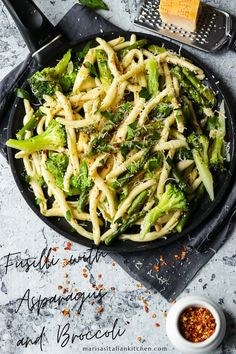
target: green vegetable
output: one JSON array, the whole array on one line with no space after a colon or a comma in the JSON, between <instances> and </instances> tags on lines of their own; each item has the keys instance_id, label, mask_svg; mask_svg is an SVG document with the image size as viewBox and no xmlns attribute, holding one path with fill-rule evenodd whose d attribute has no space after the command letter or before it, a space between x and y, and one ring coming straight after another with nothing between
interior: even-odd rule
<instances>
[{"instance_id":1,"label":"green vegetable","mask_svg":"<svg viewBox=\"0 0 236 354\"><path fill-rule=\"evenodd\" d=\"M35 72L28 80L31 90L35 97L41 101L43 99L43 95L47 95L51 96L55 94L56 91L62 91L62 88L59 82L60 79L66 70L68 65L71 58L71 50L69 50L58 63L55 67L49 67L45 68L41 71Z\"/></svg>"},{"instance_id":2,"label":"green vegetable","mask_svg":"<svg viewBox=\"0 0 236 354\"><path fill-rule=\"evenodd\" d=\"M78 184L77 184L80 194L80 195L77 206L77 210L80 212L84 211L84 210L86 203L88 193L91 188L93 184L91 177L89 177L88 171L88 167L86 161L83 161L80 167L80 173L78 179Z\"/></svg>"},{"instance_id":3,"label":"green vegetable","mask_svg":"<svg viewBox=\"0 0 236 354\"><path fill-rule=\"evenodd\" d=\"M91 47L92 41L88 41L90 42L87 42L83 49L80 51L76 52L76 56L81 62L84 59L88 52Z\"/></svg>"},{"instance_id":4,"label":"green vegetable","mask_svg":"<svg viewBox=\"0 0 236 354\"><path fill-rule=\"evenodd\" d=\"M143 168L149 156L149 150L151 149L146 149L146 150L140 160L137 161L128 166L127 167L127 171L120 175L122 176L118 177L116 181L112 182L109 186L112 190L115 190L121 187L122 187L130 181L134 176L137 173Z\"/></svg>"},{"instance_id":5,"label":"green vegetable","mask_svg":"<svg viewBox=\"0 0 236 354\"><path fill-rule=\"evenodd\" d=\"M201 183L196 192L192 203L191 204L191 212L190 209L186 212L184 212L184 213L180 219L178 225L177 223L176 229L178 232L182 232L183 229L190 217L192 211L192 214L196 209L205 192L205 188L203 184L204 183Z\"/></svg>"},{"instance_id":6,"label":"green vegetable","mask_svg":"<svg viewBox=\"0 0 236 354\"><path fill-rule=\"evenodd\" d=\"M27 131L31 131L32 132L35 128L39 119L40 118L36 115L34 113L31 118L28 121L20 130L16 135L16 138L19 140L24 140L25 134Z\"/></svg>"},{"instance_id":7,"label":"green vegetable","mask_svg":"<svg viewBox=\"0 0 236 354\"><path fill-rule=\"evenodd\" d=\"M105 244L108 246L116 239L125 232L125 230L134 225L137 221L145 216L146 212L147 211L142 211L138 213L133 215L129 218L115 231L105 239Z\"/></svg>"},{"instance_id":8,"label":"green vegetable","mask_svg":"<svg viewBox=\"0 0 236 354\"><path fill-rule=\"evenodd\" d=\"M62 190L63 190L63 186L64 176L66 172L68 164L68 158L66 154L54 152L50 151L48 154L48 158L46 161L46 167L48 171L52 174L55 180L56 186Z\"/></svg>"},{"instance_id":9,"label":"green vegetable","mask_svg":"<svg viewBox=\"0 0 236 354\"><path fill-rule=\"evenodd\" d=\"M161 153L154 156L149 159L148 160L146 164L146 167L149 172L152 172L158 169L158 167L159 169L162 163L163 159L163 157Z\"/></svg>"},{"instance_id":10,"label":"green vegetable","mask_svg":"<svg viewBox=\"0 0 236 354\"><path fill-rule=\"evenodd\" d=\"M189 144L192 149L192 154L198 171L204 185L208 193L211 200L212 200L213 202L214 198L213 177L209 169L208 162L208 151L209 141L207 137L203 135L198 135L194 133L192 133L188 138L187 140Z\"/></svg>"},{"instance_id":11,"label":"green vegetable","mask_svg":"<svg viewBox=\"0 0 236 354\"><path fill-rule=\"evenodd\" d=\"M99 77L101 82L107 91L110 86L113 80L113 76L110 70L108 63L108 59L107 55L105 51L101 49L97 49L96 52L98 68L99 73Z\"/></svg>"},{"instance_id":12,"label":"green vegetable","mask_svg":"<svg viewBox=\"0 0 236 354\"><path fill-rule=\"evenodd\" d=\"M157 206L150 210L146 216L141 230L140 237L143 239L148 232L150 231L152 226L154 226L159 217L169 212L180 210L183 211L187 211L188 209L187 200L184 193L174 184L167 184L165 190L158 203Z\"/></svg>"},{"instance_id":13,"label":"green vegetable","mask_svg":"<svg viewBox=\"0 0 236 354\"><path fill-rule=\"evenodd\" d=\"M172 160L168 157L166 161L171 166L171 170L172 174L175 179L178 186L181 190L187 194L189 194L191 191L190 187L188 185L184 180L183 177L180 172L175 166Z\"/></svg>"},{"instance_id":14,"label":"green vegetable","mask_svg":"<svg viewBox=\"0 0 236 354\"><path fill-rule=\"evenodd\" d=\"M144 39L142 39L135 42L135 43L124 48L118 51L118 57L120 60L123 59L128 52L133 49L141 49L143 47L148 44L148 40Z\"/></svg>"},{"instance_id":15,"label":"green vegetable","mask_svg":"<svg viewBox=\"0 0 236 354\"><path fill-rule=\"evenodd\" d=\"M101 9L102 10L109 10L108 6L106 4L103 0L79 0L80 4L92 9L97 10Z\"/></svg>"},{"instance_id":16,"label":"green vegetable","mask_svg":"<svg viewBox=\"0 0 236 354\"><path fill-rule=\"evenodd\" d=\"M152 44L147 47L147 48L152 54L157 55L163 53L167 51L166 48L162 47Z\"/></svg>"},{"instance_id":17,"label":"green vegetable","mask_svg":"<svg viewBox=\"0 0 236 354\"><path fill-rule=\"evenodd\" d=\"M128 215L130 216L135 213L139 212L142 207L146 201L148 196L148 191L143 191L134 199L129 209L128 210Z\"/></svg>"},{"instance_id":18,"label":"green vegetable","mask_svg":"<svg viewBox=\"0 0 236 354\"><path fill-rule=\"evenodd\" d=\"M30 100L30 94L25 90L21 88L16 88L14 91L15 95L20 98Z\"/></svg>"},{"instance_id":19,"label":"green vegetable","mask_svg":"<svg viewBox=\"0 0 236 354\"><path fill-rule=\"evenodd\" d=\"M6 145L12 148L25 151L29 154L38 151L46 149L47 150L54 150L65 146L67 142L66 139L66 135L64 127L59 124L56 120L52 120L49 124L47 128L43 133L28 139L22 140L9 139L6 143Z\"/></svg>"},{"instance_id":20,"label":"green vegetable","mask_svg":"<svg viewBox=\"0 0 236 354\"><path fill-rule=\"evenodd\" d=\"M155 59L151 58L147 61L146 68L148 76L148 90L151 96L155 96L158 94L159 90L159 78L158 65Z\"/></svg>"},{"instance_id":21,"label":"green vegetable","mask_svg":"<svg viewBox=\"0 0 236 354\"><path fill-rule=\"evenodd\" d=\"M152 96L149 91L146 87L142 87L139 93L139 97L142 98L144 98L147 102Z\"/></svg>"},{"instance_id":22,"label":"green vegetable","mask_svg":"<svg viewBox=\"0 0 236 354\"><path fill-rule=\"evenodd\" d=\"M167 103L163 102L161 102L150 112L149 116L152 118L162 119L166 118L172 113L173 109L171 105Z\"/></svg>"},{"instance_id":23,"label":"green vegetable","mask_svg":"<svg viewBox=\"0 0 236 354\"><path fill-rule=\"evenodd\" d=\"M216 105L217 101L217 100L212 90L208 87L203 85L200 80L196 77L196 75L186 68L184 68L182 69L183 73L186 77L202 96L208 101L210 106L214 107Z\"/></svg>"},{"instance_id":24,"label":"green vegetable","mask_svg":"<svg viewBox=\"0 0 236 354\"><path fill-rule=\"evenodd\" d=\"M99 76L96 68L95 65L94 65L89 62L85 62L84 65L89 71L89 72L92 77L96 77L99 78Z\"/></svg>"},{"instance_id":25,"label":"green vegetable","mask_svg":"<svg viewBox=\"0 0 236 354\"><path fill-rule=\"evenodd\" d=\"M225 136L226 132L225 121L225 114L223 102L222 104L220 110L218 119L217 119L215 128L211 129L210 134L213 138L213 142L210 151L210 167L213 171L218 172L222 172L224 171L225 149Z\"/></svg>"},{"instance_id":26,"label":"green vegetable","mask_svg":"<svg viewBox=\"0 0 236 354\"><path fill-rule=\"evenodd\" d=\"M180 67L176 66L171 70L172 74L176 77L180 85L184 90L186 94L198 104L202 106L205 106L205 101L200 94L194 87L191 83L185 76L182 71Z\"/></svg>"}]
</instances>

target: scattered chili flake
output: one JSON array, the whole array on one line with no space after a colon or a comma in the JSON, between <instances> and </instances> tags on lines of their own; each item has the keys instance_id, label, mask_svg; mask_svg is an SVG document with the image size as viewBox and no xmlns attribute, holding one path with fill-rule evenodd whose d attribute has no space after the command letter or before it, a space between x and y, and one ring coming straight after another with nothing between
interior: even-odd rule
<instances>
[{"instance_id":1,"label":"scattered chili flake","mask_svg":"<svg viewBox=\"0 0 236 354\"><path fill-rule=\"evenodd\" d=\"M116 264L115 262L112 262L112 263L113 268Z\"/></svg>"},{"instance_id":2,"label":"scattered chili flake","mask_svg":"<svg viewBox=\"0 0 236 354\"><path fill-rule=\"evenodd\" d=\"M187 252L186 246L183 246L183 248L181 254L181 260L184 260L186 258Z\"/></svg>"},{"instance_id":3,"label":"scattered chili flake","mask_svg":"<svg viewBox=\"0 0 236 354\"><path fill-rule=\"evenodd\" d=\"M102 313L103 311L103 307L101 306L99 306L98 311L98 313Z\"/></svg>"},{"instance_id":4,"label":"scattered chili flake","mask_svg":"<svg viewBox=\"0 0 236 354\"><path fill-rule=\"evenodd\" d=\"M66 273L64 273L63 277L66 278L68 278L68 274Z\"/></svg>"},{"instance_id":5,"label":"scattered chili flake","mask_svg":"<svg viewBox=\"0 0 236 354\"><path fill-rule=\"evenodd\" d=\"M71 242L67 242L66 245L67 246L63 249L67 250L71 250L71 246L72 246Z\"/></svg>"},{"instance_id":6,"label":"scattered chili flake","mask_svg":"<svg viewBox=\"0 0 236 354\"><path fill-rule=\"evenodd\" d=\"M156 322L155 325L156 327L160 327L160 323Z\"/></svg>"},{"instance_id":7,"label":"scattered chili flake","mask_svg":"<svg viewBox=\"0 0 236 354\"><path fill-rule=\"evenodd\" d=\"M82 273L87 273L87 269L85 268L84 267L82 271L84 272Z\"/></svg>"},{"instance_id":8,"label":"scattered chili flake","mask_svg":"<svg viewBox=\"0 0 236 354\"><path fill-rule=\"evenodd\" d=\"M63 288L63 286L59 285L58 286L58 290L64 289Z\"/></svg>"},{"instance_id":9,"label":"scattered chili flake","mask_svg":"<svg viewBox=\"0 0 236 354\"><path fill-rule=\"evenodd\" d=\"M152 315L153 320L155 317L156 319L156 314L154 312Z\"/></svg>"},{"instance_id":10,"label":"scattered chili flake","mask_svg":"<svg viewBox=\"0 0 236 354\"><path fill-rule=\"evenodd\" d=\"M63 262L63 267L67 266L69 263L70 262L69 259L64 259Z\"/></svg>"},{"instance_id":11,"label":"scattered chili flake","mask_svg":"<svg viewBox=\"0 0 236 354\"><path fill-rule=\"evenodd\" d=\"M154 265L154 271L157 272L159 271L159 266L156 262Z\"/></svg>"},{"instance_id":12,"label":"scattered chili flake","mask_svg":"<svg viewBox=\"0 0 236 354\"><path fill-rule=\"evenodd\" d=\"M98 274L98 277L99 279L102 278L102 274Z\"/></svg>"},{"instance_id":13,"label":"scattered chili flake","mask_svg":"<svg viewBox=\"0 0 236 354\"><path fill-rule=\"evenodd\" d=\"M149 311L149 310L148 306L145 305L144 308L144 310L147 314Z\"/></svg>"},{"instance_id":14,"label":"scattered chili flake","mask_svg":"<svg viewBox=\"0 0 236 354\"><path fill-rule=\"evenodd\" d=\"M148 304L147 300L144 300L143 298L143 303L148 306Z\"/></svg>"},{"instance_id":15,"label":"scattered chili flake","mask_svg":"<svg viewBox=\"0 0 236 354\"><path fill-rule=\"evenodd\" d=\"M206 308L200 307L187 307L181 315L179 321L180 331L184 338L191 342L197 343L202 342L209 338L215 331L216 327L216 322L214 317L210 311Z\"/></svg>"},{"instance_id":16,"label":"scattered chili flake","mask_svg":"<svg viewBox=\"0 0 236 354\"><path fill-rule=\"evenodd\" d=\"M95 288L97 286L94 284L92 284L92 287Z\"/></svg>"},{"instance_id":17,"label":"scattered chili flake","mask_svg":"<svg viewBox=\"0 0 236 354\"><path fill-rule=\"evenodd\" d=\"M88 274L84 273L83 272L83 277L86 278L88 277Z\"/></svg>"},{"instance_id":18,"label":"scattered chili flake","mask_svg":"<svg viewBox=\"0 0 236 354\"><path fill-rule=\"evenodd\" d=\"M50 248L52 249L51 250L54 252L56 252L58 249L58 247L54 246Z\"/></svg>"},{"instance_id":19,"label":"scattered chili flake","mask_svg":"<svg viewBox=\"0 0 236 354\"><path fill-rule=\"evenodd\" d=\"M62 312L63 316L68 317L70 317L70 309L68 308L66 308L62 310Z\"/></svg>"},{"instance_id":20,"label":"scattered chili flake","mask_svg":"<svg viewBox=\"0 0 236 354\"><path fill-rule=\"evenodd\" d=\"M47 258L49 257L44 257L44 263L47 264L49 259Z\"/></svg>"},{"instance_id":21,"label":"scattered chili flake","mask_svg":"<svg viewBox=\"0 0 236 354\"><path fill-rule=\"evenodd\" d=\"M140 336L138 336L137 339L140 343L142 341L142 337Z\"/></svg>"},{"instance_id":22,"label":"scattered chili flake","mask_svg":"<svg viewBox=\"0 0 236 354\"><path fill-rule=\"evenodd\" d=\"M97 287L97 289L102 289L103 288L103 284L98 284Z\"/></svg>"},{"instance_id":23,"label":"scattered chili flake","mask_svg":"<svg viewBox=\"0 0 236 354\"><path fill-rule=\"evenodd\" d=\"M63 294L65 294L70 290L68 288L64 288L63 290Z\"/></svg>"}]
</instances>

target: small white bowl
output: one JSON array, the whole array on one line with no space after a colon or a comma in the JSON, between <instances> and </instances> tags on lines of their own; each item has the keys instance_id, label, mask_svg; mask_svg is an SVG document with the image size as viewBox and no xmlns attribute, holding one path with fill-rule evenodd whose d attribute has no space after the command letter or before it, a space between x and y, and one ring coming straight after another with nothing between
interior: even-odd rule
<instances>
[{"instance_id":1,"label":"small white bowl","mask_svg":"<svg viewBox=\"0 0 236 354\"><path fill-rule=\"evenodd\" d=\"M168 312L167 316L166 327L167 334L170 340L176 349L183 353L192 354L213 354L213 350L215 350L221 343L225 335L226 329L226 321L225 316L221 308L214 302L206 297L200 296L187 296L179 300L172 306ZM190 306L193 307L202 307L207 309L211 312L215 319L216 323L216 328L214 333L206 340L202 342L196 343L191 342L185 339L181 334L179 328L179 319L184 310Z\"/></svg>"}]
</instances>

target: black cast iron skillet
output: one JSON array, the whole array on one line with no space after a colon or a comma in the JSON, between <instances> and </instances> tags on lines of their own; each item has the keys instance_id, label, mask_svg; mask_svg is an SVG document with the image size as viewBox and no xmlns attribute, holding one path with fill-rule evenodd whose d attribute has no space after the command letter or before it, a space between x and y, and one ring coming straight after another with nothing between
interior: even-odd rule
<instances>
[{"instance_id":1,"label":"black cast iron skillet","mask_svg":"<svg viewBox=\"0 0 236 354\"><path fill-rule=\"evenodd\" d=\"M231 159L227 166L225 173L220 176L215 187L215 199L213 203L206 196L183 232L169 235L167 239L161 239L147 243L135 243L128 241L122 241L118 240L109 247L101 244L101 249L114 252L132 252L153 249L167 244L174 241L179 240L188 235L197 227L204 223L219 207L223 197L229 192L236 160L235 151L235 131L236 129L233 114L223 91L220 86L215 83L213 74L192 55L185 50L181 48L181 55L185 57L204 70L207 78L208 84L217 94L218 102L224 100L225 104L227 119L227 138L229 142L229 151ZM37 68L50 65L55 65L56 59L60 58L65 51L69 48L76 50L82 49L85 44L88 40L94 40L95 45L96 35L84 38L76 43L67 42L55 29L36 6L29 0L3 0L14 19L22 34L29 48L37 63ZM93 242L71 231L70 225L66 222L64 218L46 218L40 214L38 207L35 204L34 196L24 178L24 169L22 161L14 158L16 151L12 149L8 148L8 156L11 169L17 185L27 203L36 214L48 225L58 233L71 240L86 246L91 246ZM15 138L15 134L22 126L22 121L24 114L24 109L22 100L16 99L12 109L8 129L8 138ZM136 33L138 38L147 38L150 42L160 45L164 44L166 48L173 50L178 53L180 49L179 46L168 40L155 36L140 33ZM128 39L132 33L119 31L121 32L98 34L102 38L109 40L121 35ZM27 81L22 87L27 88Z\"/></svg>"}]
</instances>

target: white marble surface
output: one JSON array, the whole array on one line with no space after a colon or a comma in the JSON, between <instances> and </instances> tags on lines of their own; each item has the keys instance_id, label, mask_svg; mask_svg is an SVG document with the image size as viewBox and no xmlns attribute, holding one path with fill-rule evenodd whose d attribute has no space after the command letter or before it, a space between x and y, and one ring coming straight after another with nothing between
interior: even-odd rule
<instances>
[{"instance_id":1,"label":"white marble surface","mask_svg":"<svg viewBox=\"0 0 236 354\"><path fill-rule=\"evenodd\" d=\"M73 243L71 251L64 249L67 241L44 225L28 207L18 191L6 161L0 156L0 354L31 353L41 353L39 345L30 346L26 348L16 346L17 341L25 335L35 340L45 325L46 334L43 338L43 352L49 354L82 353L82 347L97 346L119 346L118 351L107 350L106 353L123 352L121 346L141 346L152 347L150 353L164 352L174 354L178 354L167 339L165 331L165 318L164 313L170 306L160 295L146 290L134 281L107 256L91 266L81 261L78 265L63 267L63 259L87 251L84 247ZM228 323L227 338L215 354L236 354L236 227L231 237L220 250L198 274L182 295L190 294L202 294L210 297L221 305L227 315ZM18 312L15 312L26 290L30 288L31 296L51 296L62 293L57 286L61 285L71 291L77 289L84 292L95 291L91 284L102 284L107 293L102 302L103 312L98 314L99 303L90 304L86 301L80 315L76 316L76 306L72 302L62 306L48 305L37 315L36 309L30 312L24 303ZM25 58L27 50L22 39L1 1L0 9L0 79ZM55 341L58 325L71 323L71 332L78 333L86 328L99 329L111 329L115 318L119 318L119 324L126 332L114 341L109 338L89 341L78 341L63 348ZM46 271L32 269L27 272L13 266L5 274L6 255L10 252L21 252L17 260L29 257L39 257L43 247L57 246L58 250L53 255L61 259L58 264ZM197 56L202 58L228 86L236 98L236 54L230 52L218 55L208 55L194 51ZM109 0L111 11L101 13L114 23L128 29L135 29L132 23L139 1L135 0L123 0L119 1ZM37 4L48 16L55 25L76 1L72 0L36 0ZM209 3L236 14L236 0L211 0ZM70 318L63 316L61 310L68 307L72 310ZM148 301L149 312L145 313L143 299ZM88 278L83 277L82 268L87 268ZM138 351L131 348L129 352L133 354ZM151 317L154 312L157 318ZM154 325L159 322L160 328ZM139 351L145 353L144 348ZM97 353L94 349L90 353Z\"/></svg>"}]
</instances>

